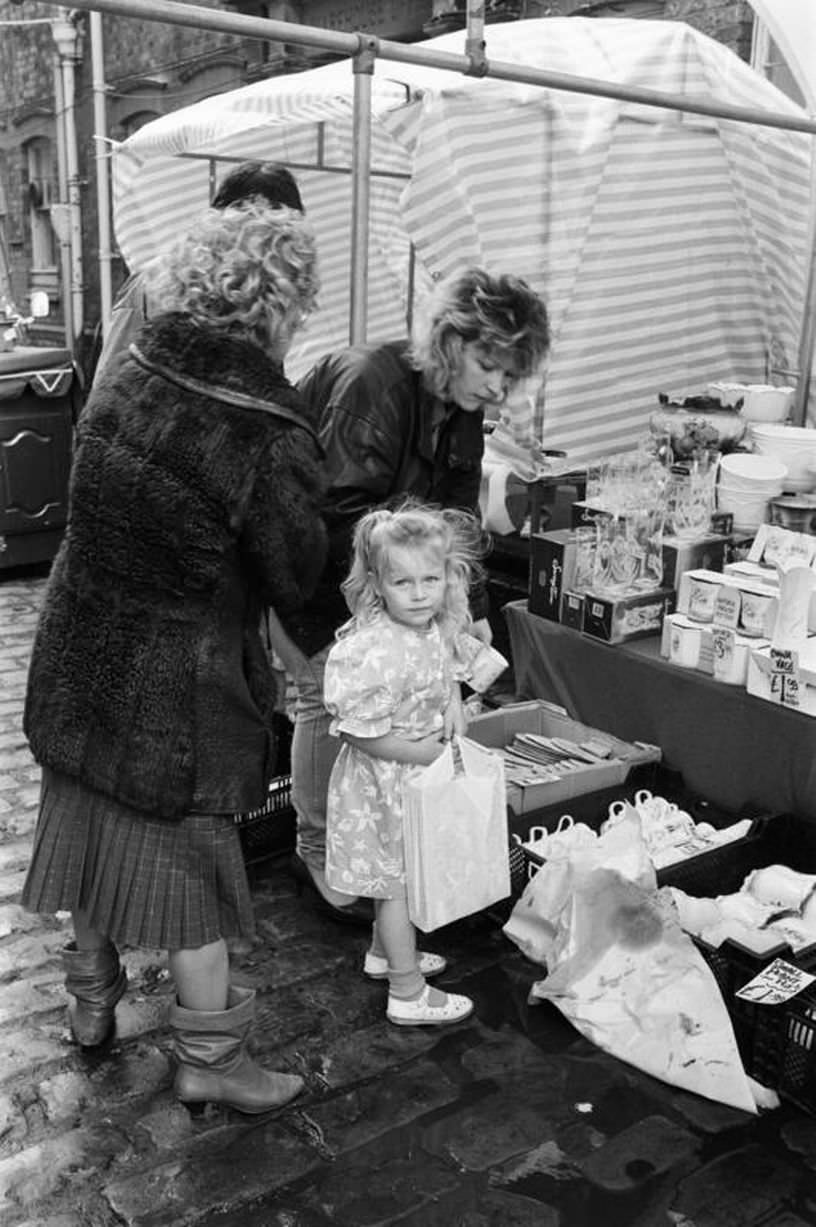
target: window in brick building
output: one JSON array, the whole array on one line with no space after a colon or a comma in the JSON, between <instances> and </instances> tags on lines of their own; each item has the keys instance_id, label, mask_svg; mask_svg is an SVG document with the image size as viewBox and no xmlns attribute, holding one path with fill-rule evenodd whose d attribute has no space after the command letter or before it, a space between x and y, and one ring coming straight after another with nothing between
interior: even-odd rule
<instances>
[{"instance_id":1,"label":"window in brick building","mask_svg":"<svg viewBox=\"0 0 816 1227\"><path fill-rule=\"evenodd\" d=\"M55 237L50 218L50 206L57 201L57 177L53 144L46 137L35 137L24 146L26 156L28 212L32 250L32 270L56 271L57 259Z\"/></svg>"},{"instance_id":2,"label":"window in brick building","mask_svg":"<svg viewBox=\"0 0 816 1227\"><path fill-rule=\"evenodd\" d=\"M141 110L124 117L121 121L121 135L119 139L124 140L133 134L146 124L159 117L159 112L148 110Z\"/></svg>"},{"instance_id":3,"label":"window in brick building","mask_svg":"<svg viewBox=\"0 0 816 1227\"><path fill-rule=\"evenodd\" d=\"M751 64L775 85L801 106L806 106L804 95L788 63L763 22L757 19L754 23L751 53Z\"/></svg>"}]
</instances>

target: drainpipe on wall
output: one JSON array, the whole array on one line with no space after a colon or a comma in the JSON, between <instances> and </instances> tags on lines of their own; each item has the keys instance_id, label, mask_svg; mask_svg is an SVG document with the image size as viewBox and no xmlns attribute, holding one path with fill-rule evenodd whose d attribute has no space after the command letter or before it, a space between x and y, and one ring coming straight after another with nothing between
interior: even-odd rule
<instances>
[{"instance_id":1,"label":"drainpipe on wall","mask_svg":"<svg viewBox=\"0 0 816 1227\"><path fill-rule=\"evenodd\" d=\"M83 304L84 279L83 274L81 215L75 104L76 67L79 60L79 32L67 9L61 8L59 18L51 23L51 32L57 49L61 71L68 211L69 220L70 264L71 331L66 338L68 348L73 352L82 333L84 319Z\"/></svg>"},{"instance_id":2,"label":"drainpipe on wall","mask_svg":"<svg viewBox=\"0 0 816 1227\"><path fill-rule=\"evenodd\" d=\"M51 223L59 244L61 275L63 318L66 348L73 348L71 341L74 335L70 288L71 282L71 251L67 201L68 197L65 140L62 71L59 56L55 54L53 60L58 178L58 197L60 204L50 209Z\"/></svg>"}]
</instances>

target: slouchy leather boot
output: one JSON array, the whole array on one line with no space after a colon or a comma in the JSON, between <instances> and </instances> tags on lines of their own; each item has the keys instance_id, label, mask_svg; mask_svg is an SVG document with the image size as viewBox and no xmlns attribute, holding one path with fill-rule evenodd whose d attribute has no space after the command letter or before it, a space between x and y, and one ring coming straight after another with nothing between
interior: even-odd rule
<instances>
[{"instance_id":1,"label":"slouchy leather boot","mask_svg":"<svg viewBox=\"0 0 816 1227\"><path fill-rule=\"evenodd\" d=\"M127 983L125 971L121 966L117 949L112 943L93 951L78 951L74 941L62 949L66 991L75 998L68 1006L68 1019L75 1040L83 1047L93 1047L102 1043L113 1030L116 1005L125 991Z\"/></svg>"},{"instance_id":2,"label":"slouchy leather boot","mask_svg":"<svg viewBox=\"0 0 816 1227\"><path fill-rule=\"evenodd\" d=\"M170 1016L174 1051L178 1064L173 1087L178 1099L189 1107L200 1106L208 1102L226 1105L246 1114L259 1114L284 1105L303 1089L303 1081L299 1076L264 1070L247 1053L246 1044L253 1025L255 991L234 986L229 989L228 1008L219 1012L191 1011L174 1003Z\"/></svg>"}]
</instances>

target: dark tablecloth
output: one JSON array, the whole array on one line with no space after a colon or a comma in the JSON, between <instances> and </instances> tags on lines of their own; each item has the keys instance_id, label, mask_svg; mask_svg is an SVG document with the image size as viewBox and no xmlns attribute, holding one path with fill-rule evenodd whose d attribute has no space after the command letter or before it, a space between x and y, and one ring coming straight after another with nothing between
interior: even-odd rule
<instances>
[{"instance_id":1,"label":"dark tablecloth","mask_svg":"<svg viewBox=\"0 0 816 1227\"><path fill-rule=\"evenodd\" d=\"M733 812L747 805L774 811L788 811L816 821L816 719L748 695L744 689L716 682L705 674L671 665L660 657L658 637L613 646L527 612L526 602L513 602L505 606L518 697L547 699L563 706L572 717L624 739L646 741L661 746L666 766L681 772L686 787Z\"/></svg>"}]
</instances>

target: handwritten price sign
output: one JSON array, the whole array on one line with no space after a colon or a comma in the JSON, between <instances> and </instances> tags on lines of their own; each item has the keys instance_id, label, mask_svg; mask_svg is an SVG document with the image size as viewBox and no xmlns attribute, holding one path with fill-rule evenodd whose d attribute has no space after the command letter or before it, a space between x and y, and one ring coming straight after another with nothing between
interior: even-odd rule
<instances>
[{"instance_id":1,"label":"handwritten price sign","mask_svg":"<svg viewBox=\"0 0 816 1227\"><path fill-rule=\"evenodd\" d=\"M780 1004L790 999L814 982L816 977L781 959L776 959L758 975L737 991L736 996L745 1000L766 1005Z\"/></svg>"},{"instance_id":2,"label":"handwritten price sign","mask_svg":"<svg viewBox=\"0 0 816 1227\"><path fill-rule=\"evenodd\" d=\"M798 709L800 705L800 685L798 653L794 650L771 647L770 652L771 669L770 684L771 697L780 704Z\"/></svg>"}]
</instances>

